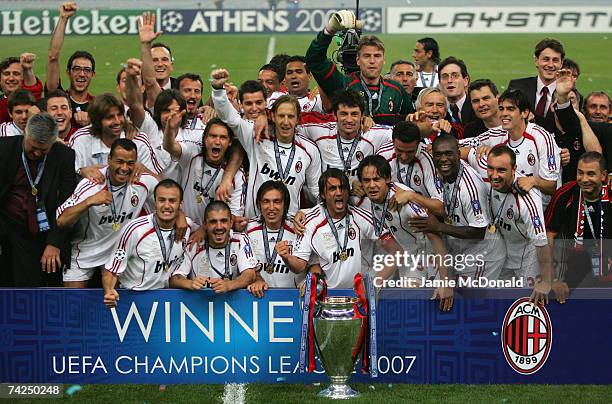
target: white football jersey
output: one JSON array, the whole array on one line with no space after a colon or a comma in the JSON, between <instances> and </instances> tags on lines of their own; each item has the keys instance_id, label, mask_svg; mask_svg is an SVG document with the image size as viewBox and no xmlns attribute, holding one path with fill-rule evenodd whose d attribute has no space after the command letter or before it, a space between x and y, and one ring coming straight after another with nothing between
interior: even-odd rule
<instances>
[{"instance_id":1,"label":"white football jersey","mask_svg":"<svg viewBox=\"0 0 612 404\"><path fill-rule=\"evenodd\" d=\"M153 191L158 182L156 178L147 173L143 173L139 181L132 184L128 183L120 187L111 187L115 209L115 216L110 205L91 206L80 218L74 228L72 243L72 261L81 269L97 267L106 263L119 237L119 230L138 217L143 208L148 212L155 211L155 204L153 198ZM83 202L103 189L107 189L107 183L100 184L86 179L82 179L71 196L56 210L56 217L58 217L67 209ZM112 225L115 221L119 223L120 228L114 229ZM106 176L107 166L99 171Z\"/></svg>"},{"instance_id":2,"label":"white football jersey","mask_svg":"<svg viewBox=\"0 0 612 404\"><path fill-rule=\"evenodd\" d=\"M273 262L272 273L267 272L266 258L263 225L259 219L254 218L250 220L245 231L251 241L254 253L257 259L260 263L260 275L270 288L296 288L305 277L305 274L294 274L285 264L281 257L277 255ZM295 246L296 235L294 230L288 221L285 222L281 240L288 242L289 250L289 254L293 254L293 250ZM277 244L280 230L274 230L266 229L268 237L268 251L270 259L274 255L276 242Z\"/></svg>"},{"instance_id":3,"label":"white football jersey","mask_svg":"<svg viewBox=\"0 0 612 404\"><path fill-rule=\"evenodd\" d=\"M290 194L289 214L294 215L299 208L300 192L305 185L311 197L318 198L318 181L321 175L321 158L317 146L311 141L299 135L295 136L293 143L289 144L278 142L279 155L282 167L277 166L274 147L275 141L264 138L259 144L254 141L253 122L242 119L238 113L229 102L225 90L213 90L212 95L217 113L222 120L227 123L241 143L250 159L245 215L250 218L258 215L255 202L257 190L267 180L281 180L281 171L286 169L293 145L295 145L295 154L285 181Z\"/></svg>"},{"instance_id":4,"label":"white football jersey","mask_svg":"<svg viewBox=\"0 0 612 404\"><path fill-rule=\"evenodd\" d=\"M355 139L349 141L340 137L337 132L337 122L322 124L306 124L298 127L298 131L311 140L314 141L320 151L323 169L324 172L329 168L337 168L345 172L344 164L342 160L337 141L339 137L344 159L348 159L350 154L350 170L349 183L352 183L357 177L357 169L360 162L364 157L376 154L383 145L391 140L392 128L376 125L366 132L360 134L360 139L356 146L353 146ZM355 149L351 155L351 149Z\"/></svg>"},{"instance_id":5,"label":"white football jersey","mask_svg":"<svg viewBox=\"0 0 612 404\"><path fill-rule=\"evenodd\" d=\"M184 203L185 215L189 217L198 224L201 224L204 218L204 211L209 202L215 200L215 194L218 187L221 182L224 172L224 167L213 167L207 164L202 154L202 149L193 143L186 142L181 145L182 151L181 156L178 162L182 174L183 172L181 185L184 191L184 195L183 199ZM243 171L241 169L236 172L233 181L233 191L228 204L233 215L238 216L243 216L244 212L246 185L246 179Z\"/></svg>"},{"instance_id":6,"label":"white football jersey","mask_svg":"<svg viewBox=\"0 0 612 404\"><path fill-rule=\"evenodd\" d=\"M419 143L418 148L412 163L408 164L401 163L398 159L392 141L382 146L377 154L383 156L389 163L391 167L392 181L400 183L410 188L416 192L424 196L442 201L442 181L438 175L431 155L427 153L425 144Z\"/></svg>"},{"instance_id":7,"label":"white football jersey","mask_svg":"<svg viewBox=\"0 0 612 404\"><path fill-rule=\"evenodd\" d=\"M136 290L146 290L167 288L170 276L176 271L181 273L187 270L183 267L188 267L189 261L185 259L185 252L187 243L193 223L188 219L189 228L180 242L174 241L172 230L161 230L162 236L165 246L168 259L168 268L166 268L162 250L153 222L154 213L133 220L123 227L114 251L105 265L105 269L117 275L122 288Z\"/></svg>"},{"instance_id":8,"label":"white football jersey","mask_svg":"<svg viewBox=\"0 0 612 404\"><path fill-rule=\"evenodd\" d=\"M1 124L0 125L0 137L19 136L24 134L23 130L22 130L13 122L5 122Z\"/></svg>"},{"instance_id":9,"label":"white football jersey","mask_svg":"<svg viewBox=\"0 0 612 404\"><path fill-rule=\"evenodd\" d=\"M322 102L320 94L317 95L311 99L309 93L304 96L297 98L299 102L302 112L317 112L323 114L325 113ZM272 109L274 103L280 96L289 94L288 92L276 91L269 96L267 100L267 108Z\"/></svg>"},{"instance_id":10,"label":"white football jersey","mask_svg":"<svg viewBox=\"0 0 612 404\"><path fill-rule=\"evenodd\" d=\"M242 233L235 233L230 230L230 240L228 248L216 248L210 247L205 244L199 245L187 251L187 265L181 267L175 274L180 274L186 277L202 276L217 279L225 278L228 279L236 279L244 270L251 269L257 270L259 263L254 255L251 243L248 237Z\"/></svg>"},{"instance_id":11,"label":"white football jersey","mask_svg":"<svg viewBox=\"0 0 612 404\"><path fill-rule=\"evenodd\" d=\"M417 76L417 81L415 87L420 87L429 88L438 87L439 81L437 68L437 64L431 73L421 72L416 72Z\"/></svg>"},{"instance_id":12,"label":"white football jersey","mask_svg":"<svg viewBox=\"0 0 612 404\"><path fill-rule=\"evenodd\" d=\"M450 217L454 226L466 226L478 228L486 228L490 222L490 213L487 187L480 177L465 161L461 161L463 168L463 174L460 181L454 202L454 206L450 208ZM472 256L482 255L485 262L496 262L505 258L505 249L500 238L491 236L487 231L483 240L460 239L451 236L447 236L449 252L455 255ZM454 184L443 182L445 207L452 204Z\"/></svg>"},{"instance_id":13,"label":"white football jersey","mask_svg":"<svg viewBox=\"0 0 612 404\"><path fill-rule=\"evenodd\" d=\"M354 277L358 272L367 273L372 266L372 241L389 236L388 230L379 236L376 235L371 213L358 207L348 206L348 213L349 223L346 227L346 217L338 220L334 220L332 224L337 230L340 244L344 243L346 233L348 232L348 241L345 252L349 257L344 261L340 260L341 249L334 236L321 204L306 211L306 226L304 234L296 239L296 246L292 255L309 262L312 254L317 259L326 276L328 288L353 288Z\"/></svg>"},{"instance_id":14,"label":"white football jersey","mask_svg":"<svg viewBox=\"0 0 612 404\"><path fill-rule=\"evenodd\" d=\"M544 246L548 243L546 232L540 191L533 187L527 194L521 194L512 192L504 193L491 189L490 196L491 221L495 220L495 228L503 237L506 247L506 260L503 267L518 270L535 270L535 274L539 273L536 247Z\"/></svg>"},{"instance_id":15,"label":"white football jersey","mask_svg":"<svg viewBox=\"0 0 612 404\"><path fill-rule=\"evenodd\" d=\"M543 179L560 182L560 149L557 145L553 136L541 127L529 122L520 140L511 140L508 132L500 127L491 129L477 137L469 139L467 144L477 147L481 145L486 145L491 148L498 144L505 144L511 148L516 154L516 172L518 176L536 176ZM542 195L542 201L545 208L550 200L550 195Z\"/></svg>"},{"instance_id":16,"label":"white football jersey","mask_svg":"<svg viewBox=\"0 0 612 404\"><path fill-rule=\"evenodd\" d=\"M415 232L408 224L408 220L415 217L426 217L428 216L424 208L415 203L411 202L404 205L399 212L396 210L386 209L383 216L383 204L374 203L367 197L363 197L354 205L369 212L374 219L377 228L381 229L381 220L384 220L383 225L391 231L399 245L409 253L415 253L425 249L426 238L424 233ZM392 183L388 197L389 199L393 197L398 189L405 190L411 190L410 188L398 183Z\"/></svg>"},{"instance_id":17,"label":"white football jersey","mask_svg":"<svg viewBox=\"0 0 612 404\"><path fill-rule=\"evenodd\" d=\"M110 148L103 143L101 139L92 135L91 130L91 125L79 129L74 134L69 141L69 145L75 152L75 170L99 164L106 165L110 152ZM158 174L162 172L163 168L159 161L150 143L146 134L141 133L132 139L136 145L137 149L137 161L141 163L150 170ZM119 138L124 138L126 134L122 131Z\"/></svg>"}]
</instances>

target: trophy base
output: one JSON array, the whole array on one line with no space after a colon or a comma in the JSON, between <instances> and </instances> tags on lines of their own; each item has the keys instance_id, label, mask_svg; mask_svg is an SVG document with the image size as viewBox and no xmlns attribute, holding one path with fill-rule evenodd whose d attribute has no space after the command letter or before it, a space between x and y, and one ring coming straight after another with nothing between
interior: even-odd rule
<instances>
[{"instance_id":1,"label":"trophy base","mask_svg":"<svg viewBox=\"0 0 612 404\"><path fill-rule=\"evenodd\" d=\"M333 399L348 399L360 396L360 393L354 390L346 384L331 384L328 388L319 392L318 396Z\"/></svg>"}]
</instances>

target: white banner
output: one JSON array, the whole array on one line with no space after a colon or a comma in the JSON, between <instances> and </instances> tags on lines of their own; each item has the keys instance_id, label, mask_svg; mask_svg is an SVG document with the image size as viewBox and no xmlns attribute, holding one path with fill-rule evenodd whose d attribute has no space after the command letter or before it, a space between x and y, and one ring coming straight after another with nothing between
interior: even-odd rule
<instances>
[{"instance_id":1,"label":"white banner","mask_svg":"<svg viewBox=\"0 0 612 404\"><path fill-rule=\"evenodd\" d=\"M612 7L596 7L567 6L563 7L415 7L387 7L387 33L522 33L537 33L544 32L549 33L572 32L612 32Z\"/></svg>"}]
</instances>

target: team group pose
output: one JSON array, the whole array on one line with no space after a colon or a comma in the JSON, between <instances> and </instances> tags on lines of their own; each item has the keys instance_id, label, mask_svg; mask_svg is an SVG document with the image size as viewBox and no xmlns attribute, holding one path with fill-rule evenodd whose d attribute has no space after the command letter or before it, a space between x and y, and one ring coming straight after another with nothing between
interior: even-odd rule
<instances>
[{"instance_id":1,"label":"team group pose","mask_svg":"<svg viewBox=\"0 0 612 404\"><path fill-rule=\"evenodd\" d=\"M319 274L330 288L352 288L355 274L367 274L379 288L391 280L410 279L413 287L436 284L434 295L443 311L451 309L457 281L533 288L532 301L547 303L549 293L563 304L574 287L612 286L612 254L607 241L612 230L612 212L609 198L612 127L609 96L602 91L583 95L577 90L578 64L568 58L560 41L544 37L532 50L536 76L499 83L471 75L460 55L445 55L433 37L417 40L410 60L387 61L385 43L364 32L357 47L356 70L345 75L326 54L335 34L363 26L351 11L343 10L332 15L324 30L296 55L277 55L236 88L231 82L231 71L222 67L209 72L189 72L175 78L172 50L159 40L154 14L144 13L138 24L139 55L133 55L117 73L117 88L93 95L89 89L96 74L96 58L87 50L62 55L66 24L77 12L76 2L65 2L51 37L44 79L35 76L36 55L26 52L0 61L0 199L1 285L11 287L103 287L106 306L117 306L122 289L143 290L167 288L210 289L219 294L243 288L260 298L271 288L301 288L307 272ZM412 259L380 259L404 256Z\"/></svg>"}]
</instances>

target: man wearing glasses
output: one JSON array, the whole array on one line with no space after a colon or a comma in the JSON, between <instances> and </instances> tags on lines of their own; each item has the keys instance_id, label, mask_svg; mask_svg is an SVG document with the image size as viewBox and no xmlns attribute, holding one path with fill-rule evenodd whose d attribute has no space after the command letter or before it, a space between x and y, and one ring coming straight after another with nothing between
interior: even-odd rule
<instances>
[{"instance_id":1,"label":"man wearing glasses","mask_svg":"<svg viewBox=\"0 0 612 404\"><path fill-rule=\"evenodd\" d=\"M69 88L65 91L69 94L71 106L73 113L73 124L77 127L82 127L90 124L87 112L90 101L93 99L93 95L88 91L91 81L95 75L95 61L92 55L86 51L79 50L73 53L68 60L66 72L70 80ZM64 40L65 31L69 18L76 14L77 7L75 2L66 2L61 5L59 10L60 14L50 42L46 73L45 94L53 91L59 88L63 90L60 78L60 55Z\"/></svg>"}]
</instances>

